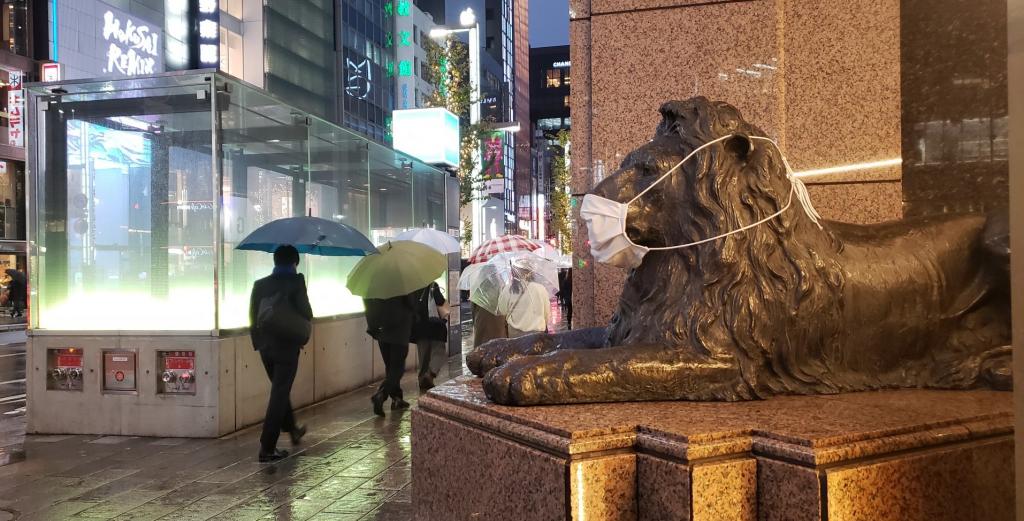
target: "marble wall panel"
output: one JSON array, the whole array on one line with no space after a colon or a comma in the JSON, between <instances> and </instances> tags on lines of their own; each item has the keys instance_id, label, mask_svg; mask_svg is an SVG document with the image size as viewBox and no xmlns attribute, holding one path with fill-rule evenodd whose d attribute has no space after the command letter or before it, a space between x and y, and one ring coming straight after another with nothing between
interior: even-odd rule
<instances>
[{"instance_id":1,"label":"marble wall panel","mask_svg":"<svg viewBox=\"0 0 1024 521\"><path fill-rule=\"evenodd\" d=\"M736 460L730 460L694 465L692 469L692 521L755 521L757 517L757 461L751 458Z\"/></svg>"},{"instance_id":2,"label":"marble wall panel","mask_svg":"<svg viewBox=\"0 0 1024 521\"><path fill-rule=\"evenodd\" d=\"M645 521L674 521L691 519L691 479L689 466L685 463L672 461L646 454L637 454L637 498L639 518Z\"/></svg>"},{"instance_id":3,"label":"marble wall panel","mask_svg":"<svg viewBox=\"0 0 1024 521\"><path fill-rule=\"evenodd\" d=\"M549 520L566 520L569 510L567 493L568 465L565 460L418 409L413 411L412 486L416 521L443 521L457 519L484 519L498 521Z\"/></svg>"},{"instance_id":4,"label":"marble wall panel","mask_svg":"<svg viewBox=\"0 0 1024 521\"><path fill-rule=\"evenodd\" d=\"M637 473L636 454L629 453L597 458L588 458L571 462L569 466L569 487L571 519L578 521L597 519L612 521L634 521L638 520L637 509Z\"/></svg>"},{"instance_id":5,"label":"marble wall panel","mask_svg":"<svg viewBox=\"0 0 1024 521\"><path fill-rule=\"evenodd\" d=\"M812 469L777 460L757 458L757 483L758 491L757 500L759 521L820 521L822 517L822 506L824 502L818 472Z\"/></svg>"},{"instance_id":6,"label":"marble wall panel","mask_svg":"<svg viewBox=\"0 0 1024 521\"><path fill-rule=\"evenodd\" d=\"M777 3L783 11L779 28L781 45L778 53L784 84L780 101L784 107L783 124L779 126L779 137L792 167L797 171L832 167L899 158L901 154L900 129L900 0L789 1ZM820 181L831 181L830 177L823 177Z\"/></svg>"},{"instance_id":7,"label":"marble wall panel","mask_svg":"<svg viewBox=\"0 0 1024 521\"><path fill-rule=\"evenodd\" d=\"M970 442L962 445L865 464L831 469L826 472L828 520L833 521L949 521L969 519L1007 521L1014 519L1014 478L1012 468L1004 462L1013 459L1013 443L1009 436L997 440Z\"/></svg>"},{"instance_id":8,"label":"marble wall panel","mask_svg":"<svg viewBox=\"0 0 1024 521\"><path fill-rule=\"evenodd\" d=\"M807 185L815 208L825 219L859 223L874 223L902 219L902 184L898 181L886 181L888 182L865 183L819 184Z\"/></svg>"}]
</instances>

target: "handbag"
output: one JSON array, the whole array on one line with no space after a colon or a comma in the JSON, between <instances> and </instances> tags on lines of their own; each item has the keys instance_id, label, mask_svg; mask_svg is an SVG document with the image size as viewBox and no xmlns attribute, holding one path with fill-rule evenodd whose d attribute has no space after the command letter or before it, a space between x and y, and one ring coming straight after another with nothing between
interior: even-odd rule
<instances>
[{"instance_id":1,"label":"handbag","mask_svg":"<svg viewBox=\"0 0 1024 521\"><path fill-rule=\"evenodd\" d=\"M447 322L438 317L430 317L425 321L417 321L413 328L413 335L416 341L447 341L448 333Z\"/></svg>"},{"instance_id":2,"label":"handbag","mask_svg":"<svg viewBox=\"0 0 1024 521\"><path fill-rule=\"evenodd\" d=\"M277 294L262 298L259 306L256 323L258 328L279 342L289 346L305 346L309 341L312 331L312 322L298 313L285 294Z\"/></svg>"},{"instance_id":3,"label":"handbag","mask_svg":"<svg viewBox=\"0 0 1024 521\"><path fill-rule=\"evenodd\" d=\"M448 301L446 301L440 305L436 305L436 311L439 318L446 321L449 319L451 313L451 309Z\"/></svg>"}]
</instances>

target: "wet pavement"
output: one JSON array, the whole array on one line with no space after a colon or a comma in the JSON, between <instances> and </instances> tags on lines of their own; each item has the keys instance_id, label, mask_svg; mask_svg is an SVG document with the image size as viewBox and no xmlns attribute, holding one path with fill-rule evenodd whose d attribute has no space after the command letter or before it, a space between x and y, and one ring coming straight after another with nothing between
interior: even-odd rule
<instances>
[{"instance_id":1,"label":"wet pavement","mask_svg":"<svg viewBox=\"0 0 1024 521\"><path fill-rule=\"evenodd\" d=\"M219 439L197 439L80 435L24 436L24 460L0 467L0 519L37 520L93 519L128 521L157 520L356 520L407 521L413 518L411 488L411 431L409 411L394 413L388 409L385 419L372 415L370 397L376 389L372 385L298 411L296 418L310 430L291 456L273 464L257 463L259 427L253 427ZM454 356L437 381L464 374L464 356ZM0 440L5 429L24 432L23 416L0 419ZM415 375L410 373L402 380L407 399L415 406L417 396ZM5 380L18 376L18 357L11 356L11 367L5 366ZM463 339L471 339L471 324L464 320ZM286 435L278 447L292 449ZM24 358L20 358L20 379L24 379ZM18 346L2 346L11 348L1 354L15 354ZM555 319L560 320L560 311L554 306Z\"/></svg>"}]
</instances>

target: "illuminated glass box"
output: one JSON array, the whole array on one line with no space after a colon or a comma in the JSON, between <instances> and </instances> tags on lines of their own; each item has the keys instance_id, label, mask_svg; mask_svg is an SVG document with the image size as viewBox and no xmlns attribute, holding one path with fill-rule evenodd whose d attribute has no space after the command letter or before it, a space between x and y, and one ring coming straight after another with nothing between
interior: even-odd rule
<instances>
[{"instance_id":1,"label":"illuminated glass box","mask_svg":"<svg viewBox=\"0 0 1024 521\"><path fill-rule=\"evenodd\" d=\"M459 162L460 134L458 117L444 108L432 108L399 110L393 111L393 142L395 149L413 156L427 163L457 168Z\"/></svg>"},{"instance_id":2,"label":"illuminated glass box","mask_svg":"<svg viewBox=\"0 0 1024 521\"><path fill-rule=\"evenodd\" d=\"M236 79L206 71L109 81L86 80L29 85L29 223L31 328L44 330L143 331L215 331L248 326L248 297L253 281L271 272L271 254L234 250L234 246L253 229L278 218L312 215L351 224L379 244L411 227L432 227L445 231L445 174L408 155L387 148L306 113ZM299 270L306 275L315 316L324 317L362 312L361 300L346 291L346 276L358 258L303 256Z\"/></svg>"}]
</instances>

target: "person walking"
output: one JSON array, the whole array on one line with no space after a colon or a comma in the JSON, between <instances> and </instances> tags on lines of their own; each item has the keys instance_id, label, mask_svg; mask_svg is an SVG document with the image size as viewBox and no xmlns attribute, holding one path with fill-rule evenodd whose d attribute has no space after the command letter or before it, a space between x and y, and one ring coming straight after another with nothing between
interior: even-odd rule
<instances>
[{"instance_id":1,"label":"person walking","mask_svg":"<svg viewBox=\"0 0 1024 521\"><path fill-rule=\"evenodd\" d=\"M8 269L4 272L11 278L8 287L8 300L11 306L11 317L21 317L27 298L27 283L25 275L21 272L15 269Z\"/></svg>"},{"instance_id":2,"label":"person walking","mask_svg":"<svg viewBox=\"0 0 1024 521\"><path fill-rule=\"evenodd\" d=\"M513 277L508 287L503 290L498 299L498 311L506 317L509 338L514 338L535 332L545 332L550 321L550 299L547 291L544 286L536 282L526 281Z\"/></svg>"},{"instance_id":3,"label":"person walking","mask_svg":"<svg viewBox=\"0 0 1024 521\"><path fill-rule=\"evenodd\" d=\"M447 352L446 347L448 318L443 310L446 300L437 283L433 283L419 291L416 304L417 308L417 319L414 334L417 347L419 367L418 376L419 388L422 393L434 387L434 380L447 359Z\"/></svg>"},{"instance_id":4,"label":"person walking","mask_svg":"<svg viewBox=\"0 0 1024 521\"><path fill-rule=\"evenodd\" d=\"M250 299L250 333L254 347L260 354L261 359L271 383L271 389L261 436L258 458L260 462L276 461L287 456L289 452L275 448L281 432L288 432L293 445L298 445L306 432L306 428L296 423L289 396L297 371L300 351L308 340L313 315L309 301L304 276L296 271L300 260L298 252L294 246L284 245L278 247L273 253L274 269L270 276L257 280L253 286Z\"/></svg>"},{"instance_id":5,"label":"person walking","mask_svg":"<svg viewBox=\"0 0 1024 521\"><path fill-rule=\"evenodd\" d=\"M472 289L469 299L472 303L471 307L473 324L473 347L475 348L493 339L505 338L509 337L506 318L499 314L492 313L485 308L472 301ZM478 278L483 279L495 276L497 268L490 265L484 265L481 269Z\"/></svg>"},{"instance_id":6,"label":"person walking","mask_svg":"<svg viewBox=\"0 0 1024 521\"><path fill-rule=\"evenodd\" d=\"M400 381L405 369L405 363L415 323L417 291L409 294L385 299L363 299L368 333L377 342L385 367L385 378L378 390L371 398L374 413L379 416L385 416L383 405L388 398L392 399L391 410L398 410L408 408L410 404L404 400Z\"/></svg>"}]
</instances>

